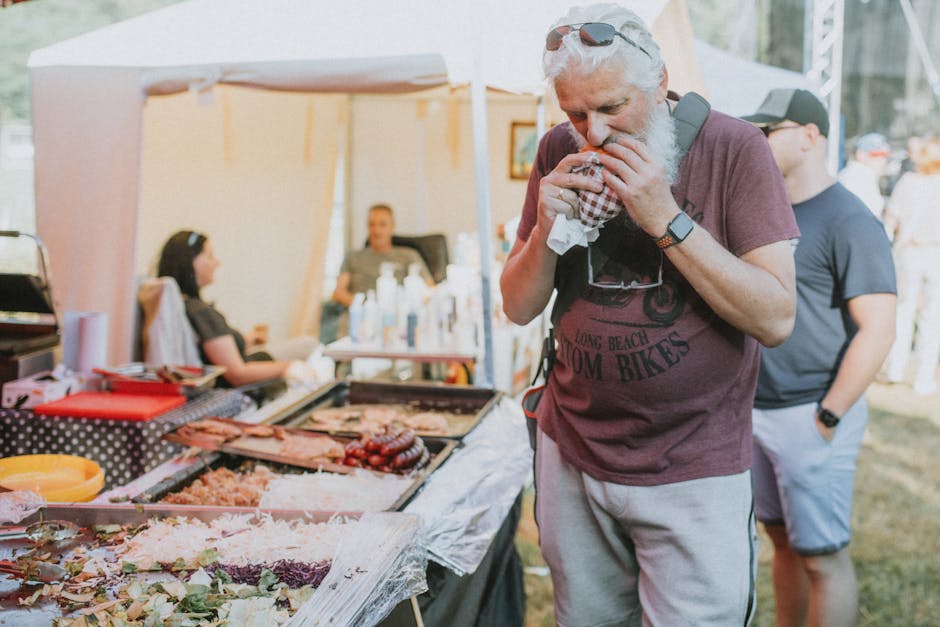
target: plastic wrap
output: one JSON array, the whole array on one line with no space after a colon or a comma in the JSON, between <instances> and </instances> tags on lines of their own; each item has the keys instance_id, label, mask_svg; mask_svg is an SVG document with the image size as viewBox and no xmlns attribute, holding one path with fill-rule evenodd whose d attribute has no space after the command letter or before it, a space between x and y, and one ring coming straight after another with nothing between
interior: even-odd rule
<instances>
[{"instance_id":1,"label":"plastic wrap","mask_svg":"<svg viewBox=\"0 0 940 627\"><path fill-rule=\"evenodd\" d=\"M399 513L374 513L363 515L341 542L329 572L316 591L287 624L291 627L332 626L367 627L377 624L400 602L427 590L426 573L427 555L420 541L421 520L416 516Z\"/></svg>"},{"instance_id":2,"label":"plastic wrap","mask_svg":"<svg viewBox=\"0 0 940 627\"><path fill-rule=\"evenodd\" d=\"M308 522L330 522L344 525L343 534L335 548L329 573L286 625L294 626L368 627L379 623L399 603L426 590L427 553L420 542L421 520L417 516L395 512L365 514L361 516L310 512L287 511L282 514L257 513L258 519L292 520ZM49 519L68 520L83 527L99 524L137 524L150 519L180 518L209 523L223 517L233 521L251 520L252 515L223 508L168 506L133 506L74 504L46 506L45 514ZM63 611L54 603L46 599L30 607L18 607L14 605L0 605L0 615L11 610L10 624L49 624ZM0 558L11 559L22 546L22 539L0 544ZM116 553L112 548L100 547L98 557L114 564ZM0 601L5 593L15 592L21 582L15 581L13 588L0 589ZM147 582L153 573L138 573L135 577ZM70 554L65 554L61 559L70 559ZM1 617L0 624L7 624Z\"/></svg>"},{"instance_id":3,"label":"plastic wrap","mask_svg":"<svg viewBox=\"0 0 940 627\"><path fill-rule=\"evenodd\" d=\"M475 572L516 498L531 476L532 456L523 412L518 403L504 397L496 408L463 440L464 446L454 451L449 459L430 477L421 493L404 510L419 515L424 523L422 540L432 559L460 575Z\"/></svg>"},{"instance_id":4,"label":"plastic wrap","mask_svg":"<svg viewBox=\"0 0 940 627\"><path fill-rule=\"evenodd\" d=\"M46 503L42 496L35 492L24 490L0 492L0 524L15 524L33 514L43 507Z\"/></svg>"}]
</instances>

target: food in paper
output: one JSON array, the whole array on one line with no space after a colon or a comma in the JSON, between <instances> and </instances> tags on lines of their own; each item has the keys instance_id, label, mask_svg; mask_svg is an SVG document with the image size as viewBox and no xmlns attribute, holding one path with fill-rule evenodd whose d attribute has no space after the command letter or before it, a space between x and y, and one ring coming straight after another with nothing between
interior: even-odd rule
<instances>
[{"instance_id":1,"label":"food in paper","mask_svg":"<svg viewBox=\"0 0 940 627\"><path fill-rule=\"evenodd\" d=\"M584 226L591 227L600 227L607 221L620 214L624 208L619 198L611 189L604 185L602 192L594 192L586 190L579 190L579 219ZM604 168L597 159L593 158L586 164L572 169L572 173L581 174L603 183L602 173ZM603 149L586 146L579 152L598 153L605 153Z\"/></svg>"}]
</instances>

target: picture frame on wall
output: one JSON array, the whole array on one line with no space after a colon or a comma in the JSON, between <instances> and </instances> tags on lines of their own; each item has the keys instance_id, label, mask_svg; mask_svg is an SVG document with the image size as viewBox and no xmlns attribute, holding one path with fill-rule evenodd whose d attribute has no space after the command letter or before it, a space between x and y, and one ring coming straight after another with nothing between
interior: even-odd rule
<instances>
[{"instance_id":1,"label":"picture frame on wall","mask_svg":"<svg viewBox=\"0 0 940 627\"><path fill-rule=\"evenodd\" d=\"M537 135L535 122L523 121L511 121L509 172L510 179L521 180L528 180L535 158L539 139Z\"/></svg>"}]
</instances>

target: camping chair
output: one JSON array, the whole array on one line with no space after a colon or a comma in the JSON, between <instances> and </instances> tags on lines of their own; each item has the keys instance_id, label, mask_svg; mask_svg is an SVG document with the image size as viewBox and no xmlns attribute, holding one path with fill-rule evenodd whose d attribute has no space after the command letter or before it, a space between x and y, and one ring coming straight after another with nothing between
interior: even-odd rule
<instances>
[{"instance_id":1,"label":"camping chair","mask_svg":"<svg viewBox=\"0 0 940 627\"><path fill-rule=\"evenodd\" d=\"M186 315L183 299L177 283L172 277L146 278L138 286L138 302L142 315L141 331L142 355L146 364L203 365L199 351L197 337ZM275 378L239 386L235 388L260 405L284 392L287 386L282 378Z\"/></svg>"},{"instance_id":2,"label":"camping chair","mask_svg":"<svg viewBox=\"0 0 940 627\"><path fill-rule=\"evenodd\" d=\"M446 278L446 269L449 262L449 254L446 235L438 233L418 236L393 235L391 243L395 246L404 246L416 249L427 265L435 283L439 283Z\"/></svg>"},{"instance_id":3,"label":"camping chair","mask_svg":"<svg viewBox=\"0 0 940 627\"><path fill-rule=\"evenodd\" d=\"M440 233L435 233L424 235L392 235L392 245L412 248L418 252L427 266L435 283L439 283L446 278L446 270L449 263L449 251L446 236ZM368 239L366 239L365 246L369 245Z\"/></svg>"},{"instance_id":4,"label":"camping chair","mask_svg":"<svg viewBox=\"0 0 940 627\"><path fill-rule=\"evenodd\" d=\"M142 348L142 356L145 364L202 365L196 335L186 315L182 295L176 282L172 277L145 278L139 285L137 295L142 314L141 332Z\"/></svg>"}]
</instances>

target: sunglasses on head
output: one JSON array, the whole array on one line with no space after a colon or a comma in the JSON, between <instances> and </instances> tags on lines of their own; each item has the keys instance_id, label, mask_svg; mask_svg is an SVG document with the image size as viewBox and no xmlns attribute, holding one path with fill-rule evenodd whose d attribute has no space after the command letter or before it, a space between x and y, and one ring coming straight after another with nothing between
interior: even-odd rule
<instances>
[{"instance_id":1,"label":"sunglasses on head","mask_svg":"<svg viewBox=\"0 0 940 627\"><path fill-rule=\"evenodd\" d=\"M590 22L590 23L575 24L559 26L551 30L546 37L546 50L555 51L559 49L565 36L573 31L577 31L582 43L588 46L610 46L618 36L628 44L643 52L647 57L652 58L650 54L643 48L620 32L611 24Z\"/></svg>"}]
</instances>

